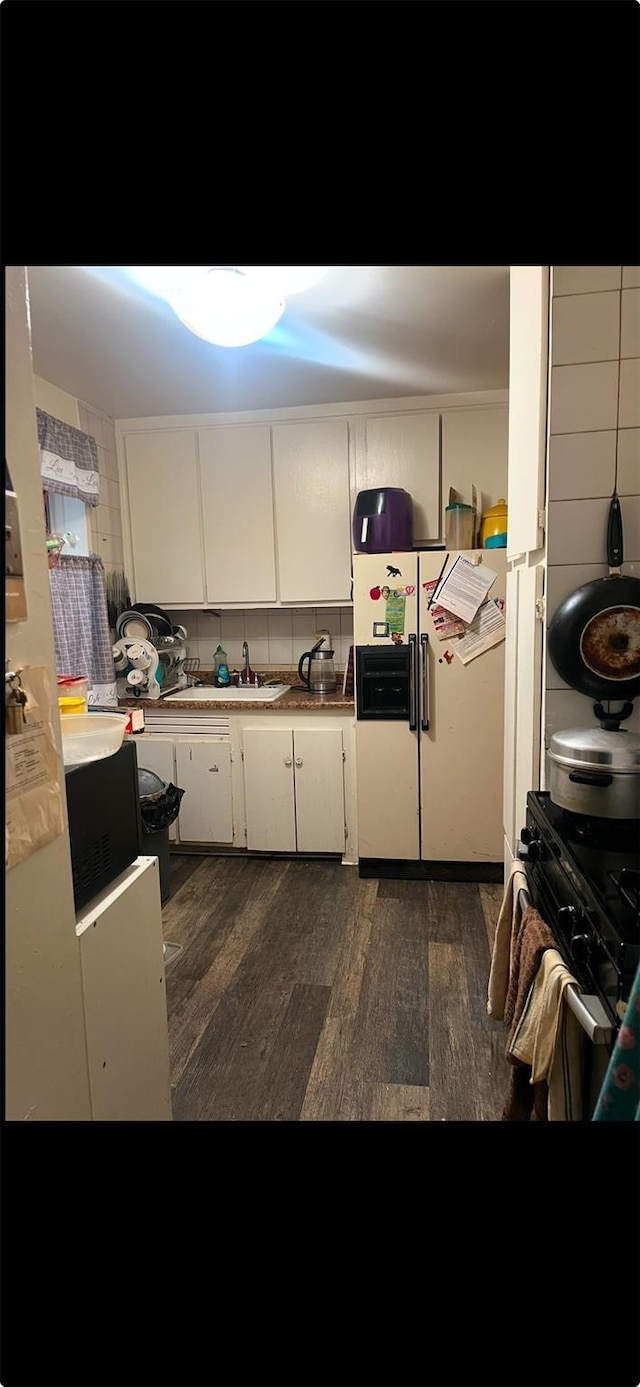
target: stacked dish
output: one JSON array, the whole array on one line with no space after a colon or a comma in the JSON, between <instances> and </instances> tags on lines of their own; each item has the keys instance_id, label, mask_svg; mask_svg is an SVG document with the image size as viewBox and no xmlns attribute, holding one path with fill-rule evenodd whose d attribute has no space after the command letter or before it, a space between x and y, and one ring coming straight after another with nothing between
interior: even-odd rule
<instances>
[{"instance_id":1,"label":"stacked dish","mask_svg":"<svg viewBox=\"0 0 640 1387\"><path fill-rule=\"evenodd\" d=\"M142 639L154 642L157 638L177 637L183 640L188 636L183 626L174 626L168 614L159 606L149 603L132 604L132 606L118 617L116 624L117 638Z\"/></svg>"}]
</instances>

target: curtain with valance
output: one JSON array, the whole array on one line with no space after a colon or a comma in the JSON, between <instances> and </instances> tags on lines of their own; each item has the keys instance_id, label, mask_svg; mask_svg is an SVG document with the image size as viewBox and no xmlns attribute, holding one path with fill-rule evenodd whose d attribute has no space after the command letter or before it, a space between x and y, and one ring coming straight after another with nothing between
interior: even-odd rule
<instances>
[{"instance_id":1,"label":"curtain with valance","mask_svg":"<svg viewBox=\"0 0 640 1387\"><path fill-rule=\"evenodd\" d=\"M78 499L88 506L95 507L99 504L98 453L95 439L82 431L36 408L40 457L40 468L43 487L47 490Z\"/></svg>"}]
</instances>

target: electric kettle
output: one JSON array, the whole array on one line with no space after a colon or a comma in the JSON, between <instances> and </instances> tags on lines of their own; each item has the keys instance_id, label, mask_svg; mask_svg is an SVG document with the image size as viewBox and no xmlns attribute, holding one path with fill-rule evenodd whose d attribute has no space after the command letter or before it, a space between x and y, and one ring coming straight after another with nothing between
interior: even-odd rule
<instances>
[{"instance_id":1,"label":"electric kettle","mask_svg":"<svg viewBox=\"0 0 640 1387\"><path fill-rule=\"evenodd\" d=\"M330 645L331 638L329 632L319 633L320 638L311 650L301 656L298 666L298 677L311 694L323 695L336 692L336 675L333 661L334 651L329 648L321 649L325 641ZM309 661L307 675L303 672L304 661Z\"/></svg>"}]
</instances>

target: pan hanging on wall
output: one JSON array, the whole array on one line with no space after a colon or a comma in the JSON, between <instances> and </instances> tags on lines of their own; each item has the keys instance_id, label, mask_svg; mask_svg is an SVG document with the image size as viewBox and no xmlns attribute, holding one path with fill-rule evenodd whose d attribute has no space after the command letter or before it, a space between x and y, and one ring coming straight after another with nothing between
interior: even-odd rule
<instances>
[{"instance_id":1,"label":"pan hanging on wall","mask_svg":"<svg viewBox=\"0 0 640 1387\"><path fill-rule=\"evenodd\" d=\"M609 576L584 584L573 592L560 604L551 621L548 636L549 655L556 671L568 685L587 696L601 700L631 700L640 694L640 579L620 573L623 560L623 526L619 499L615 491L610 504L607 531L607 557ZM626 717L632 710L631 706L619 716Z\"/></svg>"}]
</instances>

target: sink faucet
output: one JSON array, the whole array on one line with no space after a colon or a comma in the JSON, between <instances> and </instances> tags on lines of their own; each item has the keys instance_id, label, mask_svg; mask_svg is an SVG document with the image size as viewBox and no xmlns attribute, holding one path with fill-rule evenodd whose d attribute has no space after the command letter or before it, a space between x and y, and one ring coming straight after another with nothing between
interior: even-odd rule
<instances>
[{"instance_id":1,"label":"sink faucet","mask_svg":"<svg viewBox=\"0 0 640 1387\"><path fill-rule=\"evenodd\" d=\"M245 662L245 682L248 683L250 679L250 672L249 649L248 644L245 639L242 648L242 656Z\"/></svg>"}]
</instances>

